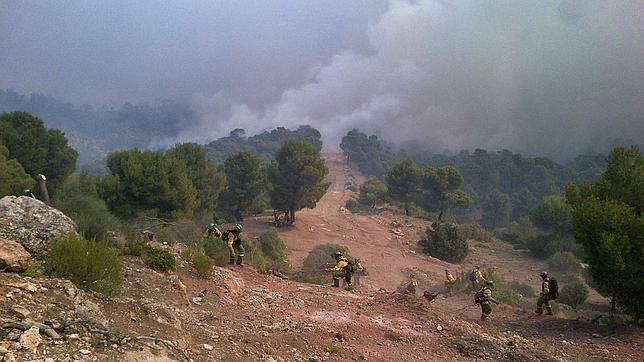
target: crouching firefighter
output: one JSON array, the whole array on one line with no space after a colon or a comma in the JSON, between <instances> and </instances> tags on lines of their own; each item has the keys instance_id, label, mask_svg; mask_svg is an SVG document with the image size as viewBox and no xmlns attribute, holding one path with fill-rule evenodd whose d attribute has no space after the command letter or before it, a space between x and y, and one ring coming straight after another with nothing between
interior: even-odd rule
<instances>
[{"instance_id":1,"label":"crouching firefighter","mask_svg":"<svg viewBox=\"0 0 644 362\"><path fill-rule=\"evenodd\" d=\"M474 299L476 304L480 304L482 313L481 316L481 320L486 320L492 311L491 303L499 304L492 296L492 289L494 285L494 281L489 280L485 282L485 286L479 291L475 294Z\"/></svg>"},{"instance_id":2,"label":"crouching firefighter","mask_svg":"<svg viewBox=\"0 0 644 362\"><path fill-rule=\"evenodd\" d=\"M235 264L235 257L237 265L242 265L245 250L241 242L240 235L242 231L242 224L235 224L233 228L222 233L222 240L227 243L228 248L230 253L230 257L229 264Z\"/></svg>"},{"instance_id":3,"label":"crouching firefighter","mask_svg":"<svg viewBox=\"0 0 644 362\"><path fill-rule=\"evenodd\" d=\"M337 251L332 254L336 261L336 265L332 268L325 270L333 273L333 287L340 287L340 278L344 276L345 284L345 289L349 291L353 290L352 277L355 270L353 263L343 256L342 252Z\"/></svg>"}]
</instances>

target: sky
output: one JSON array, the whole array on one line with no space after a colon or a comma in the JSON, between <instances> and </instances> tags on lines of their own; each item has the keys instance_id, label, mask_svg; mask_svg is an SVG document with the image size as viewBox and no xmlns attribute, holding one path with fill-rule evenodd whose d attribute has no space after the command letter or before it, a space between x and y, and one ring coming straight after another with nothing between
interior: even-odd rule
<instances>
[{"instance_id":1,"label":"sky","mask_svg":"<svg viewBox=\"0 0 644 362\"><path fill-rule=\"evenodd\" d=\"M173 99L188 103L199 116L176 137L154 140L154 146L189 141L207 142L241 126L252 133L279 126L310 124L321 131L328 149L337 146L342 135L354 127L396 142L414 141L438 151L482 148L497 150L505 148L533 155L564 156L611 144L617 138L644 144L644 0L484 0L244 1L68 1L52 2L3 0L0 9L0 89L10 88L25 93L38 92L77 104L107 105Z\"/></svg>"}]
</instances>

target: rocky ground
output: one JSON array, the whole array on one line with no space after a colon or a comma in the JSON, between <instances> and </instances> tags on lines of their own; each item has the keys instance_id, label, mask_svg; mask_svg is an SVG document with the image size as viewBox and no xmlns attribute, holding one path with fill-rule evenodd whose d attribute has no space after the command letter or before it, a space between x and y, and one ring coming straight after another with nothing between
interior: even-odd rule
<instances>
[{"instance_id":1,"label":"rocky ground","mask_svg":"<svg viewBox=\"0 0 644 362\"><path fill-rule=\"evenodd\" d=\"M4 361L165 361L256 360L279 361L366 360L376 361L407 360L439 361L454 360L580 361L623 361L644 359L644 334L636 326L600 327L585 319L572 320L561 317L536 316L532 311L508 306L496 307L490 321L479 322L480 310L472 304L470 295L440 296L432 303L421 296L404 295L394 292L411 269L421 276L421 289L437 290L444 267L467 270L476 260L499 266L499 273L527 282L531 272L528 257L499 245L476 244L471 257L461 266L442 262L418 253L414 232L425 227L426 221L405 218L386 212L376 215L353 215L341 207L350 193L343 188L350 172L339 157L333 156L328 158L334 184L317 209L299 213L297 226L280 233L288 245L292 264L297 267L316 244L334 242L349 246L353 254L361 256L370 272L361 289L351 293L331 287L306 284L258 273L250 267L215 268L209 278L203 278L179 256L180 246L165 246L176 251L178 258L177 271L171 274L158 273L146 267L140 258L126 256L123 287L117 296L108 298L79 290L68 281L54 278L31 278L13 273L0 273L0 355ZM246 224L261 229L264 221L260 218Z\"/></svg>"}]
</instances>

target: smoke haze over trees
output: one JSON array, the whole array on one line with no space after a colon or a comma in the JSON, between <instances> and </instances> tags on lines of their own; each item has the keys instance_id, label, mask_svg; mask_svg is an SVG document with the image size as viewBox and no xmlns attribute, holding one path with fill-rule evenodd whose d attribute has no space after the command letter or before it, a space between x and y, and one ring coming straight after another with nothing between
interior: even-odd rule
<instances>
[{"instance_id":1,"label":"smoke haze over trees","mask_svg":"<svg viewBox=\"0 0 644 362\"><path fill-rule=\"evenodd\" d=\"M327 147L334 147L349 129L358 128L396 143L413 142L428 145L435 152L482 148L492 151L507 149L527 155L543 155L562 160L592 148L605 153L615 143L644 145L644 72L641 65L644 56L643 21L644 5L641 1L503 0L490 2L421 0L417 1L347 1L246 3L240 2L203 3L105 2L56 3L11 1L0 3L0 46L4 51L0 63L0 89L16 89L18 94L39 93L69 102L52 120L36 108L23 109L43 119L49 127L62 127L74 146L100 147L85 138L77 141L71 129L55 122L67 122L78 128L99 126L100 134L113 136L113 141L98 139L93 142L129 142L126 146L169 147L178 142L209 142L241 127L251 135L280 126L291 128L307 123L320 131ZM3 103L0 111L15 111L18 103ZM46 99L37 99L32 107L42 106Z\"/></svg>"}]
</instances>

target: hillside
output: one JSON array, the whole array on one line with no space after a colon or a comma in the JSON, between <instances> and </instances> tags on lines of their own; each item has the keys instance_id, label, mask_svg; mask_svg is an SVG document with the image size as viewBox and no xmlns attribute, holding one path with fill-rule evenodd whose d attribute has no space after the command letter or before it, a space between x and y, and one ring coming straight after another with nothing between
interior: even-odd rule
<instances>
[{"instance_id":1,"label":"hillside","mask_svg":"<svg viewBox=\"0 0 644 362\"><path fill-rule=\"evenodd\" d=\"M571 320L560 317L537 317L532 311L508 306L496 307L489 322L478 322L480 310L472 304L469 295L442 296L432 303L419 296L407 296L393 292L412 269L419 274L422 290L439 288L442 269L465 270L477 261L485 267L497 266L498 273L509 279L517 278L527 283L539 284L529 275L543 267L523 253L512 251L504 243L476 244L472 254L462 266L449 264L421 254L416 244L417 232L424 229L428 221L406 218L388 211L375 215L354 215L341 208L350 192L345 189L345 182L361 177L348 169L341 155L326 155L332 186L316 208L299 212L296 226L279 231L288 246L291 263L296 269L314 245L332 242L348 246L352 254L361 258L371 274L363 279L363 287L352 293L326 286L306 284L258 273L250 267L215 268L208 279L201 278L181 257L182 244L163 245L178 256L176 275L162 274L147 268L139 258L126 256L123 288L119 296L107 298L78 290L68 281L52 278L33 278L0 272L0 354L7 360L165 361L256 360L278 361L363 360L377 361L404 360L482 360L559 361L564 360L619 361L643 359L644 353L644 334L635 327L600 327L584 319ZM40 343L31 343L27 337L20 341L21 333L32 325L40 325ZM245 222L250 230L268 227L265 216ZM178 278L185 284L189 302L180 296Z\"/></svg>"}]
</instances>

